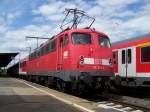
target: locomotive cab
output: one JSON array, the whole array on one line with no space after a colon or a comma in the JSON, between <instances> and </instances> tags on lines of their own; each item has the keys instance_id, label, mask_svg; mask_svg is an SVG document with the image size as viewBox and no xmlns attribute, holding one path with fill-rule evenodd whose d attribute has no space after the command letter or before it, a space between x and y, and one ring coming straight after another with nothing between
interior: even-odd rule
<instances>
[{"instance_id":1,"label":"locomotive cab","mask_svg":"<svg viewBox=\"0 0 150 112\"><path fill-rule=\"evenodd\" d=\"M97 80L100 81L107 82L102 80L107 80L111 77L113 76L113 70L111 62L111 58L112 54L110 47L110 43L109 39L105 34L91 30L92 29L75 29L73 30L69 30L65 32L58 37L60 37L58 41L59 42L58 47L58 63L57 70L66 72L63 74L65 75L64 77L66 81L81 81L89 85ZM87 79L88 77L88 81Z\"/></svg>"}]
</instances>

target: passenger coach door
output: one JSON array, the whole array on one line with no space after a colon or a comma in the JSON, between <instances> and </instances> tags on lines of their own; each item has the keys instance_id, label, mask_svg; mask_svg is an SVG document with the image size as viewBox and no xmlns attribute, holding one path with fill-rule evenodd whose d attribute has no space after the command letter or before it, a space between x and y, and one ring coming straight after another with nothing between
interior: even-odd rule
<instances>
[{"instance_id":1,"label":"passenger coach door","mask_svg":"<svg viewBox=\"0 0 150 112\"><path fill-rule=\"evenodd\" d=\"M118 66L119 70L118 68L119 72L119 75L122 77L126 77L126 49L119 49L118 52Z\"/></svg>"},{"instance_id":2,"label":"passenger coach door","mask_svg":"<svg viewBox=\"0 0 150 112\"><path fill-rule=\"evenodd\" d=\"M127 77L136 77L136 48L134 47L131 47L127 48L126 53L127 51Z\"/></svg>"},{"instance_id":3,"label":"passenger coach door","mask_svg":"<svg viewBox=\"0 0 150 112\"><path fill-rule=\"evenodd\" d=\"M129 48L119 49L118 56L118 63L119 71L119 75L123 77L136 77L136 48L134 47L127 47Z\"/></svg>"}]
</instances>

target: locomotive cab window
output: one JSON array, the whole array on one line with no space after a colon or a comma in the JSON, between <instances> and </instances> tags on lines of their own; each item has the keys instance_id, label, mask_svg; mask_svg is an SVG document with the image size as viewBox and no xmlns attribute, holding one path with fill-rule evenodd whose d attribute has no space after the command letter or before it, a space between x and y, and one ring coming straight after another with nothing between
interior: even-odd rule
<instances>
[{"instance_id":1,"label":"locomotive cab window","mask_svg":"<svg viewBox=\"0 0 150 112\"><path fill-rule=\"evenodd\" d=\"M82 44L80 45L84 44L82 45L87 44L92 44L92 42L91 35L86 33L73 33L72 36L72 40L73 44L78 44L76 45Z\"/></svg>"},{"instance_id":2,"label":"locomotive cab window","mask_svg":"<svg viewBox=\"0 0 150 112\"><path fill-rule=\"evenodd\" d=\"M103 46L107 48L110 48L110 43L109 38L105 36L106 37L102 36L99 36L98 39L99 45Z\"/></svg>"},{"instance_id":3,"label":"locomotive cab window","mask_svg":"<svg viewBox=\"0 0 150 112\"><path fill-rule=\"evenodd\" d=\"M141 62L144 63L150 63L150 46L145 47L141 48Z\"/></svg>"}]
</instances>

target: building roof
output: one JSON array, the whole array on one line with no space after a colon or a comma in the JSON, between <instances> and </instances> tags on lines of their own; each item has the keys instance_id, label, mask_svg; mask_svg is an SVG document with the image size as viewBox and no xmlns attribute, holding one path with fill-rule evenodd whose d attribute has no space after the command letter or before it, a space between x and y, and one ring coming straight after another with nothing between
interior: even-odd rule
<instances>
[{"instance_id":1,"label":"building roof","mask_svg":"<svg viewBox=\"0 0 150 112\"><path fill-rule=\"evenodd\" d=\"M18 53L0 53L0 67L6 67L14 58Z\"/></svg>"}]
</instances>

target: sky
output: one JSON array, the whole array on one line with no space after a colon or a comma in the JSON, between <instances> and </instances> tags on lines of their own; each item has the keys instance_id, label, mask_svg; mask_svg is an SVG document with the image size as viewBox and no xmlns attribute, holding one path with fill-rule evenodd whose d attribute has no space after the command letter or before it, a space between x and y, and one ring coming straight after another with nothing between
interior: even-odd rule
<instances>
[{"instance_id":1,"label":"sky","mask_svg":"<svg viewBox=\"0 0 150 112\"><path fill-rule=\"evenodd\" d=\"M113 42L145 34L150 32L150 0L0 0L0 52L21 52L21 57L23 57L29 53L29 48L27 47L32 47L32 50L36 48L36 40L32 39L25 39L25 36L37 36L49 38L57 34L61 31L59 26L64 16L63 11L67 8L77 8L84 11L89 15L95 18L96 20L92 27L99 31L106 33L109 37L112 43ZM44 40L40 40L41 44Z\"/></svg>"}]
</instances>

